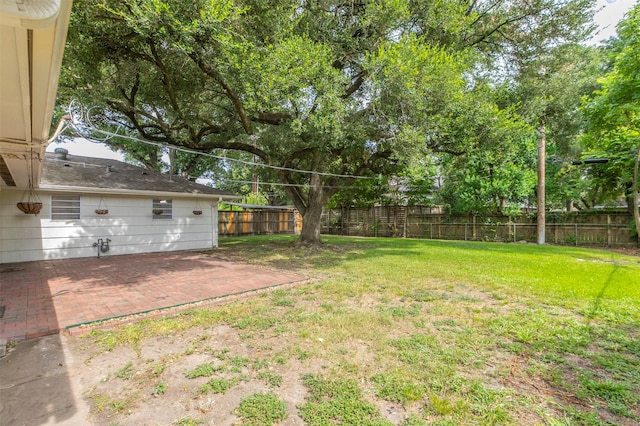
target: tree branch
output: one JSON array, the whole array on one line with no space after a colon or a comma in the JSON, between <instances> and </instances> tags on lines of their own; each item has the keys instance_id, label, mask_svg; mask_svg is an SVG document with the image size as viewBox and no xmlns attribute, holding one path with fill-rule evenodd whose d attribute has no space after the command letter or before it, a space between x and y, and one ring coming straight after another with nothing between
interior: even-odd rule
<instances>
[{"instance_id":1,"label":"tree branch","mask_svg":"<svg viewBox=\"0 0 640 426\"><path fill-rule=\"evenodd\" d=\"M202 60L199 55L192 51L189 56L203 72L221 86L226 97L230 100L234 107L234 109L247 135L253 135L253 129L251 121L247 115L240 99L233 89L226 83L218 71L212 66Z\"/></svg>"},{"instance_id":2,"label":"tree branch","mask_svg":"<svg viewBox=\"0 0 640 426\"><path fill-rule=\"evenodd\" d=\"M368 75L367 71L363 70L358 74L356 79L355 79L351 85L347 90L342 96L343 99L345 99L352 95L355 92L361 87L364 82L367 75Z\"/></svg>"},{"instance_id":3,"label":"tree branch","mask_svg":"<svg viewBox=\"0 0 640 426\"><path fill-rule=\"evenodd\" d=\"M530 15L521 15L504 21L489 31L485 33L480 35L475 34L473 35L479 37L474 41L469 43L468 46L474 46L483 42L489 37L493 34L497 32L503 27L526 18Z\"/></svg>"},{"instance_id":4,"label":"tree branch","mask_svg":"<svg viewBox=\"0 0 640 426\"><path fill-rule=\"evenodd\" d=\"M293 118L290 113L284 112L277 112L271 113L267 112L263 112L249 118L253 121L263 124L275 125L279 125L286 121L290 120Z\"/></svg>"}]
</instances>

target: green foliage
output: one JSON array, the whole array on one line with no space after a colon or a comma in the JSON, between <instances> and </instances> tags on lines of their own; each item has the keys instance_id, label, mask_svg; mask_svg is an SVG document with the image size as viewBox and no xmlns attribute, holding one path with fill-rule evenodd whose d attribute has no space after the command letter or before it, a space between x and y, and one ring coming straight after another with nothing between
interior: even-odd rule
<instances>
[{"instance_id":1,"label":"green foliage","mask_svg":"<svg viewBox=\"0 0 640 426\"><path fill-rule=\"evenodd\" d=\"M600 80L601 87L591 98L586 100L583 110L587 120L587 128L582 140L586 149L585 156L607 158L609 162L598 167L593 166L588 169L590 175L601 187L609 189L604 194L611 196L624 196L630 209L636 216L636 226L640 226L640 216L632 198L634 190L634 163L640 160L640 96L637 89L640 82L638 71L640 63L637 53L640 47L640 6L636 5L619 24L618 29L619 42L611 47L613 58L611 70Z\"/></svg>"},{"instance_id":2,"label":"green foliage","mask_svg":"<svg viewBox=\"0 0 640 426\"><path fill-rule=\"evenodd\" d=\"M508 214L520 210L520 206L533 196L536 182L535 161L535 140L527 134L528 128L512 129L511 136L503 138L503 143L499 143L497 147L488 147L484 149L478 149L463 156L447 156L443 162L444 186L438 194L438 198L451 214L486 214L497 213Z\"/></svg>"},{"instance_id":3,"label":"green foliage","mask_svg":"<svg viewBox=\"0 0 640 426\"><path fill-rule=\"evenodd\" d=\"M156 395L161 395L165 394L167 390L167 386L165 382L161 381L159 382L158 382L154 389L153 394Z\"/></svg>"},{"instance_id":4,"label":"green foliage","mask_svg":"<svg viewBox=\"0 0 640 426\"><path fill-rule=\"evenodd\" d=\"M251 194L245 195L242 199L241 203L247 204L265 206L269 205L269 202L267 198L263 195L259 193L258 194L252 193Z\"/></svg>"},{"instance_id":5,"label":"green foliage","mask_svg":"<svg viewBox=\"0 0 640 426\"><path fill-rule=\"evenodd\" d=\"M312 375L305 375L302 382L310 391L305 403L299 406L300 414L303 420L309 425L326 425L335 423L344 424L356 424L366 426L388 426L392 423L382 419L375 405L365 400L357 382L350 380L334 380Z\"/></svg>"},{"instance_id":6,"label":"green foliage","mask_svg":"<svg viewBox=\"0 0 640 426\"><path fill-rule=\"evenodd\" d=\"M189 418L188 417L186 418L182 418L173 423L177 426L195 426L206 423L202 420Z\"/></svg>"},{"instance_id":7,"label":"green foliage","mask_svg":"<svg viewBox=\"0 0 640 426\"><path fill-rule=\"evenodd\" d=\"M200 389L202 393L206 393L211 392L218 394L223 394L227 392L230 388L234 386L240 381L240 377L234 377L229 379L221 378L216 378L210 379L206 384L202 385Z\"/></svg>"},{"instance_id":8,"label":"green foliage","mask_svg":"<svg viewBox=\"0 0 640 426\"><path fill-rule=\"evenodd\" d=\"M129 361L126 365L116 372L115 376L124 380L126 380L130 379L133 375L134 371L133 370L133 365L131 361Z\"/></svg>"},{"instance_id":9,"label":"green foliage","mask_svg":"<svg viewBox=\"0 0 640 426\"><path fill-rule=\"evenodd\" d=\"M265 381L270 387L280 387L282 384L283 379L281 375L275 374L269 371L265 371L258 374L258 378Z\"/></svg>"},{"instance_id":10,"label":"green foliage","mask_svg":"<svg viewBox=\"0 0 640 426\"><path fill-rule=\"evenodd\" d=\"M404 377L398 375L388 374L377 374L370 379L377 387L377 396L388 401L397 402L404 404L411 402L420 400L424 397L425 389L423 385L418 384L407 381Z\"/></svg>"},{"instance_id":11,"label":"green foliage","mask_svg":"<svg viewBox=\"0 0 640 426\"><path fill-rule=\"evenodd\" d=\"M286 408L286 404L282 401L274 393L256 393L242 400L236 410L237 415L242 418L242 424L256 426L266 426L275 424L287 418Z\"/></svg>"},{"instance_id":12,"label":"green foliage","mask_svg":"<svg viewBox=\"0 0 640 426\"><path fill-rule=\"evenodd\" d=\"M212 362L210 363L199 364L196 368L185 373L186 378L208 377L224 369L224 366L218 365Z\"/></svg>"}]
</instances>

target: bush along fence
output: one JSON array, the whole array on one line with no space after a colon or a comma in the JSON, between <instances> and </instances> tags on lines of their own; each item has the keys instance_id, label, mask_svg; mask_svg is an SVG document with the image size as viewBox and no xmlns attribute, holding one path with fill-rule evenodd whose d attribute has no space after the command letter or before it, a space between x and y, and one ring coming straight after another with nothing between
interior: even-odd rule
<instances>
[{"instance_id":1,"label":"bush along fence","mask_svg":"<svg viewBox=\"0 0 640 426\"><path fill-rule=\"evenodd\" d=\"M302 224L302 217L296 209L283 207L283 208L266 207L264 208L257 208L247 209L240 211L218 211L218 231L220 237L227 236L240 236L270 234L294 234L300 232Z\"/></svg>"},{"instance_id":2,"label":"bush along fence","mask_svg":"<svg viewBox=\"0 0 640 426\"><path fill-rule=\"evenodd\" d=\"M537 242L536 213L513 217L497 215L493 216L451 216L444 213L442 209L418 206L378 206L367 208L351 208L333 209L325 211L322 218L322 232L326 234L362 236L444 239L479 241L525 242ZM625 210L597 210L593 211L547 213L545 234L547 243L553 244L576 245L631 246L638 244L631 214Z\"/></svg>"}]
</instances>

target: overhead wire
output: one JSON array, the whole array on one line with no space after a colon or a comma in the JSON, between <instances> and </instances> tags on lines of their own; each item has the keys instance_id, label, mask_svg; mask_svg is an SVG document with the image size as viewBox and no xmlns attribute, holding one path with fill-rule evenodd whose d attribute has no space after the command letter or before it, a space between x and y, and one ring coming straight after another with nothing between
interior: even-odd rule
<instances>
[{"instance_id":1,"label":"overhead wire","mask_svg":"<svg viewBox=\"0 0 640 426\"><path fill-rule=\"evenodd\" d=\"M268 182L260 181L259 184L261 186L270 186L293 187L302 187L309 186L306 184L292 184L276 182ZM228 183L254 184L254 181L244 180L224 179L220 179L221 182ZM353 189L355 186L341 185L320 185L324 188L335 189ZM383 185L379 185L380 187L384 186L387 187L392 188L392 185L388 184ZM202 179L208 179L207 177ZM210 180L215 180L214 178Z\"/></svg>"},{"instance_id":2,"label":"overhead wire","mask_svg":"<svg viewBox=\"0 0 640 426\"><path fill-rule=\"evenodd\" d=\"M101 129L96 126L89 120L91 126L84 130L77 123L78 119L71 115L72 119L68 128L72 129L78 136L91 141L100 141L97 143L104 143L113 138L123 138L135 142L158 147L165 149L171 149L180 152L221 160L235 162L247 165L256 166L277 170L294 172L306 174L313 174L322 176L346 178L353 179L372 179L372 177L367 176L321 172L272 165L231 158L224 156L220 156L165 143L156 142L140 139L132 136L116 133ZM102 140L94 137L87 131L101 134L106 137Z\"/></svg>"},{"instance_id":3,"label":"overhead wire","mask_svg":"<svg viewBox=\"0 0 640 426\"><path fill-rule=\"evenodd\" d=\"M278 166L232 158L225 156L221 156L164 143L145 140L115 132L108 131L100 128L92 122L90 115L90 110L83 114L73 114L71 110L74 101L69 107L69 113L63 118L67 119L64 127L59 129L49 142L61 134L68 129L72 130L76 135L89 141L96 143L105 143L114 138L123 138L135 142L165 149L171 149L180 152L226 161L278 170L288 171L306 174L354 179L374 179L374 177L356 175L319 172L286 167ZM277 182L260 182L260 185L269 185L287 187L304 187L306 184L288 184ZM225 179L224 182L245 183L255 183L252 181L246 181ZM353 188L353 186L336 186L322 186L326 188ZM84 116L89 125L86 124L78 118ZM95 133L102 134L104 138L98 138L94 136ZM488 172L479 176L488 177L492 174ZM396 185L386 184L391 189L398 186ZM455 181L464 182L460 179L455 179Z\"/></svg>"}]
</instances>

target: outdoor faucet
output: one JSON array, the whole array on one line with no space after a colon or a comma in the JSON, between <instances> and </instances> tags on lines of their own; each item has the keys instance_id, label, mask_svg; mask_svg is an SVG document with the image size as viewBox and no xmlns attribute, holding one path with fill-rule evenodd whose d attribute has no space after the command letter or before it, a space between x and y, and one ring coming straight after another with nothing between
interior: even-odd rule
<instances>
[{"instance_id":1,"label":"outdoor faucet","mask_svg":"<svg viewBox=\"0 0 640 426\"><path fill-rule=\"evenodd\" d=\"M112 241L108 238L104 239L100 238L100 239L93 243L93 247L97 247L98 249L98 258L100 258L100 252L105 253L109 251L109 242Z\"/></svg>"}]
</instances>

